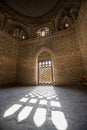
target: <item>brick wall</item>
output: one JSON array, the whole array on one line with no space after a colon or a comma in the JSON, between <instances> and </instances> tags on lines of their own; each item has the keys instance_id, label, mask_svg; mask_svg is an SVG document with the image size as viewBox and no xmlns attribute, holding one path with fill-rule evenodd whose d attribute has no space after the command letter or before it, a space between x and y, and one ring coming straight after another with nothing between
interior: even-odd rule
<instances>
[{"instance_id":1,"label":"brick wall","mask_svg":"<svg viewBox=\"0 0 87 130\"><path fill-rule=\"evenodd\" d=\"M13 84L15 83L16 75L16 63L17 59L18 47L18 42L12 38L8 35L2 32L0 32L0 85L8 85Z\"/></svg>"},{"instance_id":2,"label":"brick wall","mask_svg":"<svg viewBox=\"0 0 87 130\"><path fill-rule=\"evenodd\" d=\"M70 29L68 29L64 31L61 31L56 34L52 36L36 39L23 41L24 42L20 42L18 61L17 74L17 83L21 84L22 85L33 85L37 83L38 83L38 72L37 68L38 64L38 57L41 52L46 51L50 53L53 63L53 75L54 84L67 84L76 82L82 80L82 79L84 75L84 68L80 50L76 34L76 27L74 26Z\"/></svg>"},{"instance_id":3,"label":"brick wall","mask_svg":"<svg viewBox=\"0 0 87 130\"><path fill-rule=\"evenodd\" d=\"M84 79L85 75L87 75L87 1L83 0L82 3L79 14L77 22L77 24L66 30L61 31L51 36L40 38L33 39L31 40L17 41L13 38L3 32L0 32L0 85L16 84L25 85L34 85L38 83L38 56L44 51L46 51L51 57L53 65L53 80L55 85L67 84L71 84L80 81ZM3 22L4 18L4 15L0 14L1 23L0 26L1 30L6 28L5 22ZM29 31L30 39L31 38L32 38L34 32L35 32L34 28L30 30L26 25L26 27ZM13 21L8 20L9 25L11 21L13 24ZM44 59L46 56L45 54Z\"/></svg>"},{"instance_id":4,"label":"brick wall","mask_svg":"<svg viewBox=\"0 0 87 130\"><path fill-rule=\"evenodd\" d=\"M85 68L85 72L87 76L87 1L85 0L83 0L79 14L78 21L77 30L77 34L80 47L84 62Z\"/></svg>"}]
</instances>

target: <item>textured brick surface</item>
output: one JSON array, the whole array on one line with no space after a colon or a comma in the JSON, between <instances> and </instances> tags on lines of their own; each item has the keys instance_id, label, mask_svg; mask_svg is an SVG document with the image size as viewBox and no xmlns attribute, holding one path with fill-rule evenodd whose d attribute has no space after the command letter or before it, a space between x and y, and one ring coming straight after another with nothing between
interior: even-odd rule
<instances>
[{"instance_id":1,"label":"textured brick surface","mask_svg":"<svg viewBox=\"0 0 87 130\"><path fill-rule=\"evenodd\" d=\"M18 42L10 37L6 35L5 34L0 32L0 85L14 84L16 77L16 64L17 60L18 46Z\"/></svg>"},{"instance_id":2,"label":"textured brick surface","mask_svg":"<svg viewBox=\"0 0 87 130\"><path fill-rule=\"evenodd\" d=\"M51 56L53 63L53 76L54 84L66 84L79 81L82 80L82 79L84 75L84 71L83 62L80 51L78 42L77 40L75 26L65 31L62 31L52 36L44 38L31 40L25 41L20 43L20 47L18 61L18 65L17 83L22 84L34 84L38 83L38 62L37 63L39 54L43 52L44 51L48 52Z\"/></svg>"},{"instance_id":3,"label":"textured brick surface","mask_svg":"<svg viewBox=\"0 0 87 130\"><path fill-rule=\"evenodd\" d=\"M79 14L78 19L76 24L66 30L60 31L51 36L40 38L32 39L21 41L17 41L8 35L1 32L0 33L0 85L14 84L14 83L22 85L36 85L38 82L38 58L41 53L45 52L49 53L50 58L51 57L53 68L53 83L57 85L73 83L83 80L87 74L87 1L83 0L82 3ZM0 16L1 22L0 27L5 30L4 22L2 22L4 18L4 16ZM47 55L43 55L43 60L46 59ZM11 21L9 21L9 25ZM26 27L28 30L27 26ZM31 33L30 36L31 38Z\"/></svg>"},{"instance_id":4,"label":"textured brick surface","mask_svg":"<svg viewBox=\"0 0 87 130\"><path fill-rule=\"evenodd\" d=\"M79 13L78 22L77 30L78 38L79 43L81 51L83 57L84 63L86 70L86 76L87 74L87 1L85 0L83 0L81 8Z\"/></svg>"}]
</instances>

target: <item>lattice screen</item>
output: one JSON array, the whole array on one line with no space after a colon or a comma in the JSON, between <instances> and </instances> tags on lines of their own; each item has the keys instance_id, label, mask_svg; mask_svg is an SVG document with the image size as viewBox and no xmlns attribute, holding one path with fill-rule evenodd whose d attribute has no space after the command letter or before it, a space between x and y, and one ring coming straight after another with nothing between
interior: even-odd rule
<instances>
[{"instance_id":1,"label":"lattice screen","mask_svg":"<svg viewBox=\"0 0 87 130\"><path fill-rule=\"evenodd\" d=\"M52 82L52 64L51 60L47 60L49 61L40 61L39 64L39 83L42 84L51 84Z\"/></svg>"}]
</instances>

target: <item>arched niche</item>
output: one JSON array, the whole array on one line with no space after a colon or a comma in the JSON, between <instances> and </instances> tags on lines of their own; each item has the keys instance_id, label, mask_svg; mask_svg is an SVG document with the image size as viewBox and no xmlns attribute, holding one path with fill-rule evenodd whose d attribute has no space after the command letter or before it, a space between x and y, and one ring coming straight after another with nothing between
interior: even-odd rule
<instances>
[{"instance_id":1,"label":"arched niche","mask_svg":"<svg viewBox=\"0 0 87 130\"><path fill-rule=\"evenodd\" d=\"M10 34L15 38L20 40L24 40L29 38L29 36L27 30L25 28L18 24L13 24L12 26L11 24L11 28L9 25L8 32Z\"/></svg>"},{"instance_id":2,"label":"arched niche","mask_svg":"<svg viewBox=\"0 0 87 130\"><path fill-rule=\"evenodd\" d=\"M40 73L40 67L42 67L42 70L41 71L44 71L44 73L42 77L44 77L44 80L42 83L43 84L54 84L54 77L55 79L54 74L54 54L50 49L43 47L43 48L39 50L36 56L36 84L41 84L40 77L39 77L41 73ZM49 70L49 75L48 73L46 74L51 76L49 77L46 77L45 79L45 75L46 71L47 71L48 72ZM47 78L48 78L46 81L45 80ZM48 67L48 70L47 68L45 67ZM46 70L44 69L46 68L47 70ZM51 77L51 80L48 79L50 79Z\"/></svg>"}]
</instances>

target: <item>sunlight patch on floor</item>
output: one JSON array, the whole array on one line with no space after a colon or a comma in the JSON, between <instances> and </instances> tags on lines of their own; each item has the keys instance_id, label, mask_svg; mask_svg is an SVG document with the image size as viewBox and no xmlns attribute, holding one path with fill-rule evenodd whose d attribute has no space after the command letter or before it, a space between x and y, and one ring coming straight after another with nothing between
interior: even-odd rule
<instances>
[{"instance_id":1,"label":"sunlight patch on floor","mask_svg":"<svg viewBox=\"0 0 87 130\"><path fill-rule=\"evenodd\" d=\"M51 101L51 106L57 107L61 107L61 106L60 102L55 101Z\"/></svg>"},{"instance_id":2,"label":"sunlight patch on floor","mask_svg":"<svg viewBox=\"0 0 87 130\"><path fill-rule=\"evenodd\" d=\"M34 122L38 128L39 127L42 126L46 120L46 109L42 108L37 108L36 113L35 111L34 119L33 117Z\"/></svg>"},{"instance_id":3,"label":"sunlight patch on floor","mask_svg":"<svg viewBox=\"0 0 87 130\"><path fill-rule=\"evenodd\" d=\"M50 115L51 122L50 123L50 124L55 126L56 130L66 130L68 126L65 116L63 112L59 111L62 107L62 106L56 93L54 87L50 86L51 87L44 87L40 86L42 87L37 87L29 93L27 94L25 94L25 96L19 100L21 104L22 105L18 104L14 104L13 106L6 110L3 117L8 117L12 115L16 112L17 112L18 111L18 114L19 115L15 115L17 116L17 121L20 122L28 120L28 117L34 120L31 121L34 122L36 127L40 127L43 126L46 121L47 118L48 120L47 116ZM22 111L19 111L18 110L19 110L20 107L24 107L20 110ZM49 108L50 110L50 111L48 110ZM34 108L34 112L33 110ZM47 113L48 111L48 114Z\"/></svg>"},{"instance_id":4,"label":"sunlight patch on floor","mask_svg":"<svg viewBox=\"0 0 87 130\"><path fill-rule=\"evenodd\" d=\"M43 96L38 96L38 98L43 98Z\"/></svg>"},{"instance_id":5,"label":"sunlight patch on floor","mask_svg":"<svg viewBox=\"0 0 87 130\"><path fill-rule=\"evenodd\" d=\"M18 122L20 122L24 120L28 117L31 112L33 108L34 107L26 106L25 106L19 114L18 117Z\"/></svg>"},{"instance_id":6,"label":"sunlight patch on floor","mask_svg":"<svg viewBox=\"0 0 87 130\"><path fill-rule=\"evenodd\" d=\"M43 105L47 105L47 101L45 100L40 100L40 103L39 104Z\"/></svg>"},{"instance_id":7,"label":"sunlight patch on floor","mask_svg":"<svg viewBox=\"0 0 87 130\"><path fill-rule=\"evenodd\" d=\"M30 103L34 103L34 105L37 101L37 99L32 99L28 102Z\"/></svg>"},{"instance_id":8,"label":"sunlight patch on floor","mask_svg":"<svg viewBox=\"0 0 87 130\"><path fill-rule=\"evenodd\" d=\"M52 116L52 121L55 126L58 130L66 130L68 126L68 125L63 112L59 111L53 111L51 112Z\"/></svg>"},{"instance_id":9,"label":"sunlight patch on floor","mask_svg":"<svg viewBox=\"0 0 87 130\"><path fill-rule=\"evenodd\" d=\"M26 102L30 99L28 98L24 98L20 99L20 102Z\"/></svg>"},{"instance_id":10,"label":"sunlight patch on floor","mask_svg":"<svg viewBox=\"0 0 87 130\"><path fill-rule=\"evenodd\" d=\"M28 97L27 93L25 96Z\"/></svg>"},{"instance_id":11,"label":"sunlight patch on floor","mask_svg":"<svg viewBox=\"0 0 87 130\"><path fill-rule=\"evenodd\" d=\"M51 99L51 97L47 97L47 99Z\"/></svg>"},{"instance_id":12,"label":"sunlight patch on floor","mask_svg":"<svg viewBox=\"0 0 87 130\"><path fill-rule=\"evenodd\" d=\"M18 104L14 104L13 106L6 110L3 117L6 118L4 117L8 117L12 115L16 112L17 112L17 110L23 105Z\"/></svg>"}]
</instances>

